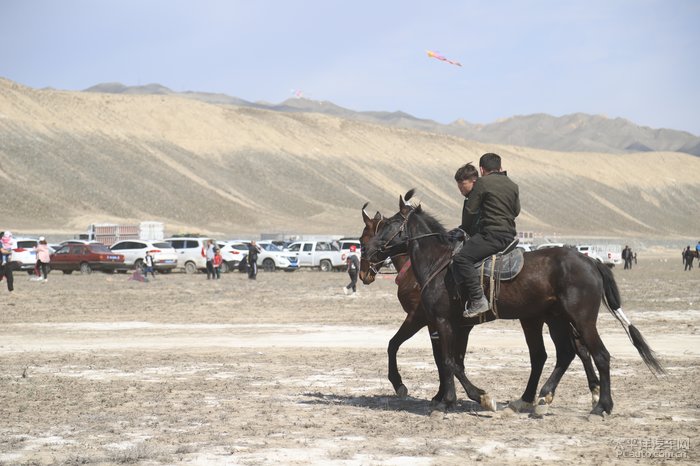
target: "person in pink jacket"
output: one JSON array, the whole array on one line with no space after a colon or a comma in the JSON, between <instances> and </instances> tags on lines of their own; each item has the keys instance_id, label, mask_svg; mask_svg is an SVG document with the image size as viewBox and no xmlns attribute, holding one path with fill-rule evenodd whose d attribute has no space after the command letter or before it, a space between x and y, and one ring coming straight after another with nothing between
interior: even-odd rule
<instances>
[{"instance_id":1,"label":"person in pink jacket","mask_svg":"<svg viewBox=\"0 0 700 466\"><path fill-rule=\"evenodd\" d=\"M36 269L42 274L39 278L40 281L45 282L47 281L48 277L47 277L49 269L50 255L50 251L46 241L43 236L39 238L39 242L35 249L36 253L37 260L36 265Z\"/></svg>"}]
</instances>

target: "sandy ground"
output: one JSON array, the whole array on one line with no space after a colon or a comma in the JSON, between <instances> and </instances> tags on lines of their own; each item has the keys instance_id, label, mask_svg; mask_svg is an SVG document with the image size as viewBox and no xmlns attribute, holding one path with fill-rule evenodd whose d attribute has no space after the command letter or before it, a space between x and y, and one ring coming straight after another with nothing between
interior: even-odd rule
<instances>
[{"instance_id":1,"label":"sandy ground","mask_svg":"<svg viewBox=\"0 0 700 466\"><path fill-rule=\"evenodd\" d=\"M487 464L527 464L570 463L605 464L700 463L700 270L683 272L680 258L643 260L632 271L615 270L626 313L659 355L669 374L657 380L649 373L616 320L603 309L598 325L612 357L614 413L605 418L589 418L590 398L581 364L575 360L562 382L548 413L541 418L504 409L495 412L483 411L460 391L456 411L431 414L429 401L437 389L437 377L425 329L399 351L399 365L410 397L398 399L386 377L386 344L404 318L391 275L349 297L341 293L348 275L307 271L262 273L254 283L238 272L209 283L203 275L169 274L149 283L127 282L127 275L51 275L47 284L30 281L19 273L13 295L0 287L0 464L326 464L345 465L462 464L477 461ZM474 330L467 360L468 376L497 399L501 408L521 395L529 372L528 352L517 322L499 321ZM546 375L553 369L554 348L548 340Z\"/></svg>"}]
</instances>

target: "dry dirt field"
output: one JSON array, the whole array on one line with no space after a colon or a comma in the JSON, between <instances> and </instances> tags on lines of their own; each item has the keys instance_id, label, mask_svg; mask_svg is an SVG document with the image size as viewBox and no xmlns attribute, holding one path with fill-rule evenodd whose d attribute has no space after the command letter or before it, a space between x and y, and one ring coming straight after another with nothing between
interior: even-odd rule
<instances>
[{"instance_id":1,"label":"dry dirt field","mask_svg":"<svg viewBox=\"0 0 700 466\"><path fill-rule=\"evenodd\" d=\"M503 409L508 401L520 397L530 368L525 343L517 322L499 321L474 329L466 366L470 379L496 397L501 409L496 412L483 411L460 391L456 411L431 414L429 401L438 387L427 331L422 331L399 351L399 365L410 396L399 400L386 378L386 344L403 319L392 276L387 276L350 298L341 293L348 275L310 271L262 273L254 283L240 273L224 275L218 282L174 272L147 283L128 281L126 275L52 273L47 284L29 281L25 274L17 274L14 294L0 286L0 464L237 464L244 465L293 464L369 465L472 464L621 464L636 463L699 464L700 455L700 269L684 272L679 253L668 258L640 256L640 263L630 271L615 269L626 313L659 355L669 374L656 380L647 370L616 320L602 308L598 326L612 357L613 415L589 419L590 398L581 364L574 360L547 414L540 418ZM550 341L545 376L553 369L554 351Z\"/></svg>"}]
</instances>

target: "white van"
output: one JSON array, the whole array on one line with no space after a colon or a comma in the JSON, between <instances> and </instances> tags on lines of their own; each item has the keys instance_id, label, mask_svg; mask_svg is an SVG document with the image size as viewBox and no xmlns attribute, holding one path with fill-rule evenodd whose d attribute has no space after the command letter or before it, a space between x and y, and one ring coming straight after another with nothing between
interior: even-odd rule
<instances>
[{"instance_id":1,"label":"white van","mask_svg":"<svg viewBox=\"0 0 700 466\"><path fill-rule=\"evenodd\" d=\"M201 270L206 270L206 259L204 253L207 242L212 238L202 237L171 237L164 240L165 242L170 243L177 253L177 262L178 268L184 268L186 273L191 274Z\"/></svg>"}]
</instances>

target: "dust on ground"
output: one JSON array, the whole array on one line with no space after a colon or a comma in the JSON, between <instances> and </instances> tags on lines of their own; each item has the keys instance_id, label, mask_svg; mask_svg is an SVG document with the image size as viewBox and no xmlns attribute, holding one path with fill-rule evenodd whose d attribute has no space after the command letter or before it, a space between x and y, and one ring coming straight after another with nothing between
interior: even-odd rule
<instances>
[{"instance_id":1,"label":"dust on ground","mask_svg":"<svg viewBox=\"0 0 700 466\"><path fill-rule=\"evenodd\" d=\"M591 398L580 362L576 359L562 381L547 414L538 419L526 413L484 411L460 390L457 408L447 413L431 413L430 400L437 390L437 377L426 329L400 348L399 367L410 396L398 399L386 377L386 344L404 319L391 275L349 297L342 293L348 275L312 271L260 273L255 283L238 273L225 274L219 281L207 281L205 275L168 274L146 284L127 280L127 275L51 273L48 283L32 282L23 274L16 274L16 291L10 295L0 282L0 464L319 464L347 465L458 464L476 461L488 464L606 463L699 463L700 427L700 270L684 272L680 258L642 261L630 271L614 269L626 313L656 351L669 374L656 380L648 371L617 321L602 307L598 327L612 357L613 415L590 418ZM469 379L493 395L501 406L521 396L530 370L527 349L518 322L498 321L473 330L466 362ZM547 340L548 359L541 384L554 367L555 351Z\"/></svg>"}]
</instances>

